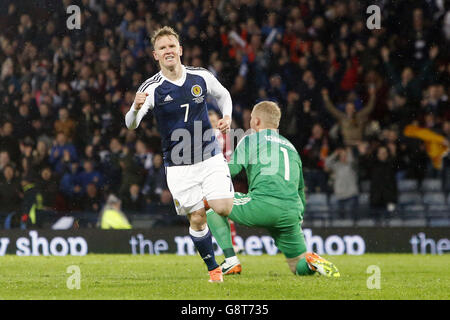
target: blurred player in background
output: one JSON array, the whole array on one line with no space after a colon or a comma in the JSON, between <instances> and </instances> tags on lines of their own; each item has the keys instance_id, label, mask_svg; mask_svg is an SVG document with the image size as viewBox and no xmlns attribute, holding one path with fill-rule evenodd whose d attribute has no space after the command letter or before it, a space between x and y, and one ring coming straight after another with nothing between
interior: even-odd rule
<instances>
[{"instance_id":1,"label":"blurred player in background","mask_svg":"<svg viewBox=\"0 0 450 320\"><path fill-rule=\"evenodd\" d=\"M209 119L212 127L215 131L215 137L217 140L224 156L227 161L229 161L232 153L231 146L229 138L229 135L225 132L221 132L217 127L220 120L220 117L218 113L214 110L209 110L208 113Z\"/></svg>"},{"instance_id":2,"label":"blurred player in background","mask_svg":"<svg viewBox=\"0 0 450 320\"><path fill-rule=\"evenodd\" d=\"M217 123L217 128L223 133L229 130L231 122L232 103L230 94L210 72L202 68L187 67L181 64L182 49L178 35L171 27L163 27L155 32L151 40L154 48L153 55L160 67L160 72L145 81L139 88L132 105L125 117L126 126L130 129L136 129L144 116L151 109L156 120L162 141L162 148L168 186L173 197L178 215L186 215L190 223L189 232L196 248L207 266L210 276L210 282L223 282L221 269L215 260L211 234L208 228L203 199L206 198L210 206L218 213L224 216L230 214L233 204L233 188L228 167L209 121L205 95L210 94L216 99L223 116Z\"/></svg>"},{"instance_id":3,"label":"blurred player in background","mask_svg":"<svg viewBox=\"0 0 450 320\"><path fill-rule=\"evenodd\" d=\"M304 183L300 156L293 145L285 138L277 133L281 114L276 102L263 101L255 105L251 114L250 124L255 133L246 136L240 141L229 162L230 173L233 177L245 169L249 182L249 194L235 193L233 209L229 215L225 214L232 220L245 226L266 228L274 239L277 247L285 256L290 269L296 275L309 275L316 272L329 277L339 277L340 273L333 264L314 253L307 252L304 236L301 227L305 205ZM229 228L224 224L228 221L216 219L214 224L209 222L217 215L212 208L207 211L209 225L213 234L223 251L231 249L230 235L225 232ZM225 264L221 267L225 275L232 266Z\"/></svg>"},{"instance_id":4,"label":"blurred player in background","mask_svg":"<svg viewBox=\"0 0 450 320\"><path fill-rule=\"evenodd\" d=\"M229 161L232 153L230 140L230 136L226 133L222 133L221 131L217 129L217 124L220 119L219 114L214 110L209 110L208 113L210 122L213 129L215 129L216 137L219 144L222 148L222 152L227 161ZM231 238L233 246L235 252L241 252L243 249L236 244L235 237L237 234L235 225L233 221L229 220L231 234ZM234 273L240 273L241 269L240 265L234 269Z\"/></svg>"}]
</instances>

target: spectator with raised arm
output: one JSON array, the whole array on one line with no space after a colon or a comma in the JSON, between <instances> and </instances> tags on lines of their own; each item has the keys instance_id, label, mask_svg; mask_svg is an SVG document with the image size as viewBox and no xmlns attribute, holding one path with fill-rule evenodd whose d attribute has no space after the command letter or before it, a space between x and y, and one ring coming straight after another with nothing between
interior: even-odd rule
<instances>
[{"instance_id":1,"label":"spectator with raised arm","mask_svg":"<svg viewBox=\"0 0 450 320\"><path fill-rule=\"evenodd\" d=\"M369 100L366 106L359 111L356 111L355 106L353 102L347 102L345 105L345 112L340 110L334 106L329 96L328 89L324 88L322 90L322 96L327 110L337 119L340 131L343 138L343 142L345 146L354 146L363 139L364 131L364 127L367 122L369 116L375 106L376 94L376 90L374 86L370 86L368 91L369 95Z\"/></svg>"},{"instance_id":2,"label":"spectator with raised arm","mask_svg":"<svg viewBox=\"0 0 450 320\"><path fill-rule=\"evenodd\" d=\"M429 51L429 58L422 65L417 75L414 74L414 70L409 66L404 67L400 75L399 75L391 61L391 52L388 47L381 47L381 56L386 70L390 85L396 90L396 92L406 96L410 103L417 107L421 99L422 93L422 86L429 78L434 60L437 56L439 52L439 48L436 46L432 46Z\"/></svg>"}]
</instances>

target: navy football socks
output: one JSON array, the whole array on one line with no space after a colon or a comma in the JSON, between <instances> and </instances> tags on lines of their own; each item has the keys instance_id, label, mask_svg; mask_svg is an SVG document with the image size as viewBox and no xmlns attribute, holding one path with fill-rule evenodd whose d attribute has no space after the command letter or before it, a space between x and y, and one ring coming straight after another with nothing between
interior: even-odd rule
<instances>
[{"instance_id":1,"label":"navy football socks","mask_svg":"<svg viewBox=\"0 0 450 320\"><path fill-rule=\"evenodd\" d=\"M210 271L216 269L218 265L215 258L212 241L212 235L207 225L204 230L200 231L195 231L189 227L189 232L192 240L197 250L207 266L209 272Z\"/></svg>"}]
</instances>

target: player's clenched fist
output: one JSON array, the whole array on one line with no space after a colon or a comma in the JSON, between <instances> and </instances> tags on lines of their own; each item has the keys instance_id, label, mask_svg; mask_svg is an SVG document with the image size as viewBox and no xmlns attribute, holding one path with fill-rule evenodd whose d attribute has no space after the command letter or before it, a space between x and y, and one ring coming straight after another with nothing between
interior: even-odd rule
<instances>
[{"instance_id":1,"label":"player's clenched fist","mask_svg":"<svg viewBox=\"0 0 450 320\"><path fill-rule=\"evenodd\" d=\"M137 92L134 101L135 106L135 110L139 110L141 108L145 101L147 96L148 96L148 93L144 92Z\"/></svg>"},{"instance_id":2,"label":"player's clenched fist","mask_svg":"<svg viewBox=\"0 0 450 320\"><path fill-rule=\"evenodd\" d=\"M217 128L223 133L226 133L230 128L231 124L231 120L230 116L224 116L224 118L220 119L217 124Z\"/></svg>"}]
</instances>

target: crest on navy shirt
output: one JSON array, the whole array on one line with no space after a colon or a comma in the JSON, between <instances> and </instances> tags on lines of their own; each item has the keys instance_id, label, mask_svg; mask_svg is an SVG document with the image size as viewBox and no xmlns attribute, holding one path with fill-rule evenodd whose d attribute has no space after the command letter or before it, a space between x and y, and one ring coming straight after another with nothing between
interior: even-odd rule
<instances>
[{"instance_id":1,"label":"crest on navy shirt","mask_svg":"<svg viewBox=\"0 0 450 320\"><path fill-rule=\"evenodd\" d=\"M194 97L198 97L202 95L202 89L200 85L197 84L193 86L192 85L191 92Z\"/></svg>"}]
</instances>

